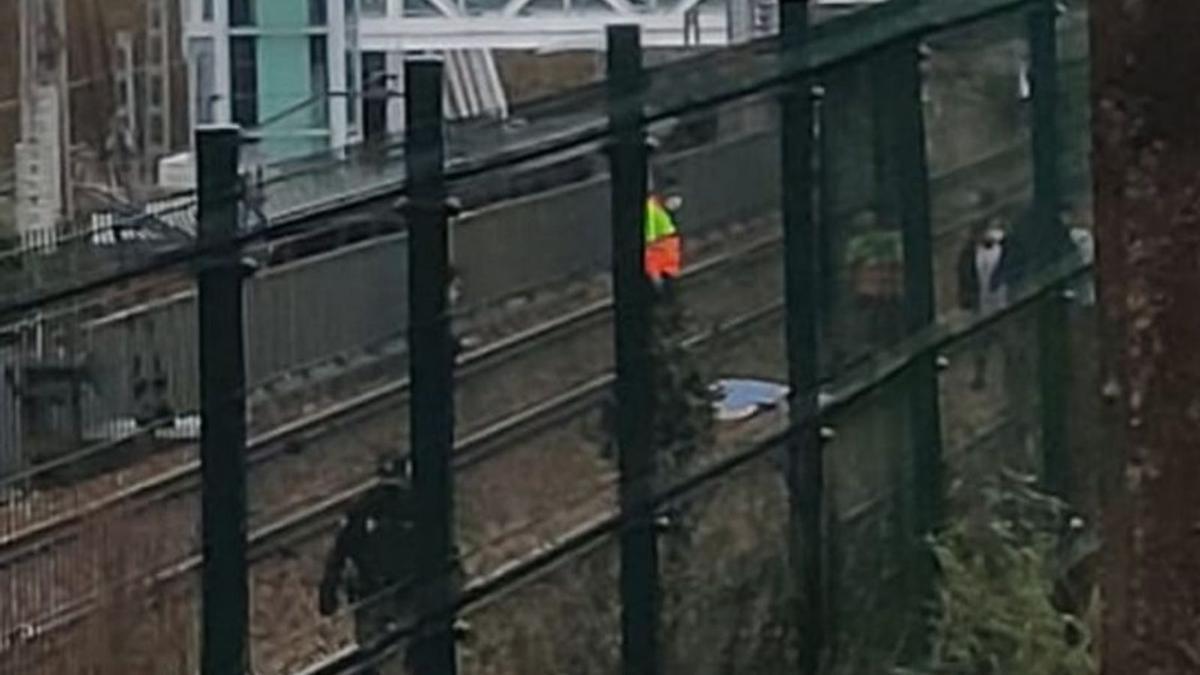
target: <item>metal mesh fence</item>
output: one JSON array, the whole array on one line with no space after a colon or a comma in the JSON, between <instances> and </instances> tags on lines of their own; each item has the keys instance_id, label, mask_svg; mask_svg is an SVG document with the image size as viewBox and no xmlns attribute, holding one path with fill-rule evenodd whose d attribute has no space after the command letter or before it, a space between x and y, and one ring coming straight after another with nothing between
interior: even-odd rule
<instances>
[{"instance_id":1,"label":"metal mesh fence","mask_svg":"<svg viewBox=\"0 0 1200 675\"><path fill-rule=\"evenodd\" d=\"M246 464L249 561L250 650L255 673L294 673L354 644L354 605L362 599L337 586L338 607L327 608L322 605L322 587L342 575L330 570L350 514L369 508L378 495L378 469L383 459L402 456L408 448L407 314L407 239L403 233L385 233L366 240L260 269L245 285L247 402L250 427Z\"/></svg>"},{"instance_id":2,"label":"metal mesh fence","mask_svg":"<svg viewBox=\"0 0 1200 675\"><path fill-rule=\"evenodd\" d=\"M929 129L931 170L946 176L943 189L935 190L932 203L937 297L939 313L943 316L976 303L965 281L973 275L975 245L982 243L990 229L1003 234L1006 250L1030 229L1024 224L1032 219L1032 156L1029 131L1028 58L1024 52L1025 14L1003 16L958 30L945 33L928 42L926 120Z\"/></svg>"},{"instance_id":3,"label":"metal mesh fence","mask_svg":"<svg viewBox=\"0 0 1200 675\"><path fill-rule=\"evenodd\" d=\"M826 285L823 291L827 373L837 374L875 348L903 336L903 244L895 201L883 183L896 178L888 172L888 157L880 121L884 94L871 96L879 82L872 80L873 67L880 64L869 60L832 69L821 77L819 105L820 218L823 233L822 270Z\"/></svg>"},{"instance_id":4,"label":"metal mesh fence","mask_svg":"<svg viewBox=\"0 0 1200 675\"><path fill-rule=\"evenodd\" d=\"M923 602L917 563L921 554L914 511L916 491L937 489L936 483L916 474L910 402L912 378L920 375L910 370L827 418L827 428L834 433L824 448L825 457L829 571L829 638L832 650L831 671L838 673L865 673L900 664L906 652L919 640Z\"/></svg>"},{"instance_id":5,"label":"metal mesh fence","mask_svg":"<svg viewBox=\"0 0 1200 675\"><path fill-rule=\"evenodd\" d=\"M407 444L405 407L399 397L391 396L347 412L325 406L252 439L247 455L250 618L251 652L256 673L292 673L348 645L352 623L348 609L355 599L346 596L338 614L325 618L320 603L323 584L329 582L331 558L337 554L337 539L347 524L346 515L371 503L376 494L379 458L401 453Z\"/></svg>"},{"instance_id":6,"label":"metal mesh fence","mask_svg":"<svg viewBox=\"0 0 1200 675\"><path fill-rule=\"evenodd\" d=\"M1060 169L1065 181L1064 190L1078 199L1090 193L1091 179L1090 163L1091 129L1090 83L1089 79L1088 2L1071 2L1066 4L1066 11L1059 23L1059 72L1061 107L1059 121L1063 146L1063 161Z\"/></svg>"},{"instance_id":7,"label":"metal mesh fence","mask_svg":"<svg viewBox=\"0 0 1200 675\"><path fill-rule=\"evenodd\" d=\"M197 438L195 356L182 338L195 326L187 312L149 312L144 287L110 288L52 306L4 329L0 456L4 457L0 483L0 559L6 588L0 612L0 673L81 672L108 667L136 673L154 673L195 663L199 504L195 442ZM180 293L190 293L185 281L179 280Z\"/></svg>"},{"instance_id":8,"label":"metal mesh fence","mask_svg":"<svg viewBox=\"0 0 1200 675\"><path fill-rule=\"evenodd\" d=\"M500 204L460 218L451 227L452 258L462 294L456 294L454 332L460 351L456 373L456 450L453 466L456 501L455 525L461 562L468 578L484 578L568 535L579 524L611 513L616 503L616 467L606 420L613 370L613 314L607 238L610 218L606 178L582 175L543 194L550 209L542 210L531 196ZM603 157L588 148L556 159L562 166L605 165ZM480 183L495 182L505 174L491 173L452 183L451 192L472 194ZM513 649L502 637L480 634L478 639L499 650Z\"/></svg>"},{"instance_id":9,"label":"metal mesh fence","mask_svg":"<svg viewBox=\"0 0 1200 675\"><path fill-rule=\"evenodd\" d=\"M615 537L607 536L523 582L507 592L461 612L467 631L459 653L460 672L472 675L505 675L532 672L570 672L590 675L616 672L619 667L620 640L618 570L619 548Z\"/></svg>"},{"instance_id":10,"label":"metal mesh fence","mask_svg":"<svg viewBox=\"0 0 1200 675\"><path fill-rule=\"evenodd\" d=\"M683 250L683 274L678 280L662 280L652 299L651 341L654 426L652 443L658 490L666 490L744 452L787 425L782 390L787 384L783 298L783 240L781 214L780 124L776 97L760 96L673 121L677 128L709 132L709 144L735 146L762 143L765 150L735 164L740 175L718 174L699 165L676 165L651 157L651 196L672 212ZM659 640L665 672L779 672L795 660L795 633L787 563L790 517L780 447L771 453L660 505L656 512L661 598ZM730 187L747 198L722 202Z\"/></svg>"},{"instance_id":11,"label":"metal mesh fence","mask_svg":"<svg viewBox=\"0 0 1200 675\"><path fill-rule=\"evenodd\" d=\"M785 449L780 445L769 453L675 501L668 502L659 510L659 541L662 593L661 638L664 672L713 673L766 673L789 672L795 668L798 631L788 560L789 513L784 461ZM723 437L752 435L754 424L731 424L719 434Z\"/></svg>"},{"instance_id":12,"label":"metal mesh fence","mask_svg":"<svg viewBox=\"0 0 1200 675\"><path fill-rule=\"evenodd\" d=\"M1034 202L1023 12L940 33L922 44L923 92L908 111L923 123L926 143L897 123L894 77L918 47L903 27L932 9L923 8L872 37L902 41L847 61L869 38L819 30L809 57L816 66L819 259L823 328L824 528L827 658L831 673L867 673L910 660L922 636L932 580L923 536L930 504L944 500L946 518L972 513L978 484L1001 472L1043 474L1054 454L1055 381L1064 381L1071 466L1087 465L1099 372L1087 362L1069 370L1048 357L1054 308L1065 306L1072 353L1095 354L1087 283L1058 284L1060 257L1041 251L1008 296L987 307L964 277L977 273L989 226L1022 234ZM460 670L473 673L614 672L620 659L619 534L619 458L613 436L614 344L610 159L592 141L492 171L480 168L498 154L532 151L603 127L604 89L592 87L526 109L526 126L460 125L448 132L452 194L460 198L450 229L453 274L446 281L456 359L453 542L468 602L457 614L470 624L459 637ZM801 186L784 181L779 84L798 66L769 41L703 60L709 70L684 77L673 65L649 77L650 194L671 211L683 245L681 277L655 289L652 316L656 490L687 486L654 504L660 589L659 641L665 672L782 672L794 665L805 634L792 609L795 527L786 477L787 378L782 201ZM100 663L131 673L192 672L198 657L199 484L196 452L200 337L192 270L179 269L22 317L0 331L0 567L9 589L0 608L0 673L76 672ZM346 554L347 538L397 525L385 511L396 477L379 473L380 464L410 454L409 214L363 194L374 186L395 197L403 153L369 159L372 183L343 161L323 186L363 197L362 217L242 254L260 263L243 281L245 303L244 334L246 389L222 393L246 399L250 438L246 448L251 656L254 673L362 672L366 660L382 672L403 672L407 639L394 639L416 615L410 587L392 578L334 584L376 565L407 565L414 549L399 534L380 550ZM329 195L288 177L266 177L285 219ZM725 105L686 109L697 97L734 94L738 74L752 72L762 89ZM605 518L615 531L557 559L552 556ZM1082 140L1064 145L1063 163L1086 174ZM1100 476L1080 472L1079 500L1094 500ZM1004 4L969 0L950 13L988 12ZM992 319L1004 315L966 337L950 339L960 327ZM1083 108L1071 83L1063 118ZM156 646L154 650L117 650L120 639ZM530 577L521 571L534 560L552 560ZM922 463L934 453L944 477ZM937 311L921 310L925 290Z\"/></svg>"},{"instance_id":13,"label":"metal mesh fence","mask_svg":"<svg viewBox=\"0 0 1200 675\"><path fill-rule=\"evenodd\" d=\"M943 438L943 449L947 471L946 486L951 517L964 517L978 502L983 485L1005 471L1037 478L1043 470L1038 422L1041 400L1038 376L1040 365L1036 345L1038 306L1011 316L950 347L943 354L947 364L941 375Z\"/></svg>"}]
</instances>

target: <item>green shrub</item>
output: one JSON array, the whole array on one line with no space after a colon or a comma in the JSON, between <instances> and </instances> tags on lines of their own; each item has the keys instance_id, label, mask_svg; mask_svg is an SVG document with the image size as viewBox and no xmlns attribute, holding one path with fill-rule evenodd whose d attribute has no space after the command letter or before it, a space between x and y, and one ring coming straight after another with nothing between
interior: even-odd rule
<instances>
[{"instance_id":1,"label":"green shrub","mask_svg":"<svg viewBox=\"0 0 1200 675\"><path fill-rule=\"evenodd\" d=\"M1063 505L1032 490L1024 483L1010 479L1002 486L987 487L980 491L974 512L951 526L930 541L939 569L937 607L928 663L916 668L896 670L902 675L1092 675L1098 672L1088 621L1055 606L1056 588L1064 576L1072 539L1078 539L1078 521L1069 524ZM1082 613L1090 615L1096 606L1094 593L1091 607Z\"/></svg>"}]
</instances>

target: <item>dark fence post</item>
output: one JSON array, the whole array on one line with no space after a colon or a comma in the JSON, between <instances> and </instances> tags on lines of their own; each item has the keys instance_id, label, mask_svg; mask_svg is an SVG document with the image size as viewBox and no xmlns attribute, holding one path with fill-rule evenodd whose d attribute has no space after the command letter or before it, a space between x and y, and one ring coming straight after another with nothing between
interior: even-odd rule
<instances>
[{"instance_id":1,"label":"dark fence post","mask_svg":"<svg viewBox=\"0 0 1200 675\"><path fill-rule=\"evenodd\" d=\"M614 25L607 28L607 61L610 129L612 133L611 160L612 273L615 299L616 390L621 512L623 521L620 538L621 555L620 584L622 608L622 662L624 675L654 675L659 672L658 637L660 608L657 547L653 506L655 462L652 433L650 358L650 285L643 268L644 245L643 228L647 196L647 157L642 125L642 53L638 26Z\"/></svg>"},{"instance_id":2,"label":"dark fence post","mask_svg":"<svg viewBox=\"0 0 1200 675\"><path fill-rule=\"evenodd\" d=\"M1059 89L1057 79L1058 62L1057 11L1054 0L1038 0L1028 11L1028 34L1030 57L1029 73L1030 77L1032 113L1032 143L1034 194L1034 230L1030 235L1032 241L1050 246L1063 245L1065 236L1059 221L1059 210L1062 206L1059 165L1061 144L1058 123Z\"/></svg>"},{"instance_id":3,"label":"dark fence post","mask_svg":"<svg viewBox=\"0 0 1200 675\"><path fill-rule=\"evenodd\" d=\"M1056 263L1062 255L1070 251L1071 245L1059 216L1061 207L1060 152L1061 147L1058 120L1059 97L1057 77L1058 65L1057 11L1054 0L1039 0L1029 12L1030 79L1032 94L1032 141L1034 194L1033 217L1022 242L1030 253L1031 272L1035 274ZM1039 352L1038 378L1041 396L1042 462L1042 483L1047 492L1066 498L1071 485L1067 426L1070 359L1067 310L1062 288L1058 288L1042 301L1037 321Z\"/></svg>"},{"instance_id":4,"label":"dark fence post","mask_svg":"<svg viewBox=\"0 0 1200 675\"><path fill-rule=\"evenodd\" d=\"M239 176L238 172L240 129L224 126L198 129L196 136L198 191L199 245L204 251L199 272L198 290L201 421L202 537L203 541L201 671L203 675L239 675L248 671L248 596L246 551L245 396L244 339L242 280L244 275L235 241L238 227Z\"/></svg>"},{"instance_id":5,"label":"dark fence post","mask_svg":"<svg viewBox=\"0 0 1200 675\"><path fill-rule=\"evenodd\" d=\"M439 57L416 57L406 61L406 163L409 202L407 212L408 238L410 379L411 383L410 425L414 490L417 502L416 548L417 576L423 588L419 589L421 624L413 650L416 675L454 675L457 665L453 629L455 596L454 575L452 456L454 433L454 357L448 311L449 271L442 98L443 64Z\"/></svg>"},{"instance_id":6,"label":"dark fence post","mask_svg":"<svg viewBox=\"0 0 1200 675\"><path fill-rule=\"evenodd\" d=\"M785 253L786 337L790 394L790 425L787 471L790 511L789 559L794 593L793 597L801 672L807 675L818 675L826 637L826 583L824 523L824 465L819 433L818 383L819 379L819 316L822 289L828 280L821 278L819 256L823 242L813 213L814 153L812 78L805 74L793 81L782 96L782 206ZM781 6L782 47L786 50L802 49L808 32L808 8L806 0L785 0Z\"/></svg>"},{"instance_id":7,"label":"dark fence post","mask_svg":"<svg viewBox=\"0 0 1200 675\"><path fill-rule=\"evenodd\" d=\"M931 328L936 319L933 241L925 129L921 90L920 40L910 39L882 51L877 67L883 68L888 89L887 99L893 102L891 112L887 117L887 148L894 177L890 183L898 210L903 241L905 330L909 336ZM932 597L934 577L933 559L923 546L924 537L937 529L943 519L944 479L936 354L930 351L915 360L907 376L907 400L913 455L914 484L913 489L915 547L918 575L915 590L920 601Z\"/></svg>"}]
</instances>

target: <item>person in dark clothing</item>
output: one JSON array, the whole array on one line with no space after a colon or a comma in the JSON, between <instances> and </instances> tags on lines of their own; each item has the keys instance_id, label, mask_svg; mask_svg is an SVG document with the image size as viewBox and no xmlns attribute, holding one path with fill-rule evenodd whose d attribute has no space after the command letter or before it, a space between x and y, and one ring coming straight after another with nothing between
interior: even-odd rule
<instances>
[{"instance_id":1,"label":"person in dark clothing","mask_svg":"<svg viewBox=\"0 0 1200 675\"><path fill-rule=\"evenodd\" d=\"M392 631L415 627L420 617L418 572L413 552L416 545L417 504L411 485L411 466L407 460L388 458L381 462L378 472L378 482L347 511L326 562L318 596L319 612L326 617L338 611L342 595L353 608L356 640L360 646L368 645ZM403 658L362 670L363 675L396 675L413 672L414 640L402 647ZM451 582L452 592L456 597L465 583L465 575L457 551L452 551ZM467 622L455 621L454 628L455 639L466 639L469 629Z\"/></svg>"},{"instance_id":2,"label":"person in dark clothing","mask_svg":"<svg viewBox=\"0 0 1200 675\"><path fill-rule=\"evenodd\" d=\"M319 591L319 611L324 616L333 615L339 608L341 594L353 608L356 640L360 646L369 644L386 633L416 619L415 595L411 588L416 577L415 560L411 552L415 544L416 505L409 483L405 461L389 459L381 463L378 483L347 511L327 560ZM375 668L366 672L373 675L404 671L391 668Z\"/></svg>"},{"instance_id":3,"label":"person in dark clothing","mask_svg":"<svg viewBox=\"0 0 1200 675\"><path fill-rule=\"evenodd\" d=\"M999 216L984 221L978 226L960 254L957 267L957 282L960 307L964 310L985 315L998 311L1008 305L1010 292L1020 283L1023 269L1023 258L1018 246L1012 243L1005 230L1004 223ZM986 386L987 352L991 346L991 341L987 340L975 357L975 369L971 387L981 389Z\"/></svg>"}]
</instances>

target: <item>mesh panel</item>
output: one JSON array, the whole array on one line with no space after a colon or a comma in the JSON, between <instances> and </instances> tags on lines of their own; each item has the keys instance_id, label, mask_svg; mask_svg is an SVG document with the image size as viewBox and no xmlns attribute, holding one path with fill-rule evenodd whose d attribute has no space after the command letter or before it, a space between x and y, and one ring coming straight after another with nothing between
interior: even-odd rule
<instances>
[{"instance_id":1,"label":"mesh panel","mask_svg":"<svg viewBox=\"0 0 1200 675\"><path fill-rule=\"evenodd\" d=\"M666 673L779 673L795 668L796 625L792 611L788 565L788 500L781 457L784 449L778 447L768 457L760 458L697 489L694 493L665 507L661 516L667 519L665 531L659 536L663 596L661 640Z\"/></svg>"},{"instance_id":2,"label":"mesh panel","mask_svg":"<svg viewBox=\"0 0 1200 675\"><path fill-rule=\"evenodd\" d=\"M0 672L49 673L112 669L135 673L161 672L195 662L199 493L195 487L198 424L194 415L197 399L194 291L179 274L169 277L179 294L148 300L145 290L109 288L56 305L0 331L0 405L0 572L6 583L0 610ZM143 647L123 648L126 638Z\"/></svg>"},{"instance_id":3,"label":"mesh panel","mask_svg":"<svg viewBox=\"0 0 1200 675\"><path fill-rule=\"evenodd\" d=\"M651 158L653 191L663 199L682 198L675 217L685 247L682 278L659 289L655 297L653 335L656 444L660 489L683 482L716 463L740 455L785 425L783 397L787 379L784 333L779 112L775 97L757 97L715 109L710 119L683 117L670 128L680 138L710 124L708 141L693 136L686 163ZM788 502L779 447L736 471L721 475L661 509L660 569L663 598L660 643L667 672L781 672L794 665L796 636L788 583ZM668 128L656 125L650 133L665 133Z\"/></svg>"},{"instance_id":4,"label":"mesh panel","mask_svg":"<svg viewBox=\"0 0 1200 675\"><path fill-rule=\"evenodd\" d=\"M652 127L651 133L691 141L693 147L675 158L660 152L651 157L652 194L666 203L679 202L673 215L682 245L683 263L680 279L664 282L654 294L652 339L656 423L655 444L662 486L736 451L751 437L723 436L720 419L756 418L756 403L737 397L747 383L786 384L786 359L783 334L782 241L780 202L779 124L776 102L771 98L756 98L714 110L709 118L683 118L672 127ZM713 403L729 408L713 416Z\"/></svg>"},{"instance_id":5,"label":"mesh panel","mask_svg":"<svg viewBox=\"0 0 1200 675\"><path fill-rule=\"evenodd\" d=\"M1060 97L1059 126L1063 144L1063 161L1061 167L1064 183L1064 191L1078 201L1090 193L1091 181L1090 153L1091 141L1090 122L1091 112L1089 70L1088 66L1089 50L1087 26L1088 14L1086 2L1074 2L1059 23L1059 67Z\"/></svg>"},{"instance_id":6,"label":"mesh panel","mask_svg":"<svg viewBox=\"0 0 1200 675\"><path fill-rule=\"evenodd\" d=\"M568 672L589 675L611 674L619 671L620 635L618 577L618 546L615 538L606 537L503 594L466 610L463 615L470 632L460 649L460 671L466 675L502 675L537 672Z\"/></svg>"},{"instance_id":7,"label":"mesh panel","mask_svg":"<svg viewBox=\"0 0 1200 675\"><path fill-rule=\"evenodd\" d=\"M576 180L530 186L537 197L500 202L466 214L454 224L452 256L459 281L453 328L461 350L457 373L456 425L460 450L455 459L456 525L465 566L470 576L486 575L615 506L615 466L605 417L613 365L612 314L608 271L610 222L606 179L570 173L573 167L604 166L604 157L587 152L557 158L557 166ZM513 169L455 182L452 192L473 195L485 185L549 175L550 165L521 165Z\"/></svg>"},{"instance_id":8,"label":"mesh panel","mask_svg":"<svg viewBox=\"0 0 1200 675\"><path fill-rule=\"evenodd\" d=\"M400 457L408 448L407 351L404 337L407 321L407 239L384 228L366 230L349 228L336 238L320 231L275 249L273 259L244 284L246 336L247 408L251 426L247 454L247 504L250 547L250 645L254 668L261 673L289 673L353 644L353 611L344 607L352 601L349 582L336 586L344 601L340 613L324 619L318 605L322 584L335 578L326 572L349 513L372 517L378 466L386 459Z\"/></svg>"},{"instance_id":9,"label":"mesh panel","mask_svg":"<svg viewBox=\"0 0 1200 675\"><path fill-rule=\"evenodd\" d=\"M1039 435L1040 388L1036 308L1005 317L950 347L945 354L950 364L941 375L942 398L943 445L952 518L969 513L972 501L980 494L980 481L991 481L1001 470L1037 477L1042 469Z\"/></svg>"},{"instance_id":10,"label":"mesh panel","mask_svg":"<svg viewBox=\"0 0 1200 675\"><path fill-rule=\"evenodd\" d=\"M963 288L963 274L972 274L974 246L985 228L992 227L1005 231L1010 244L1023 235L1031 215L1032 155L1030 144L1028 86L1024 15L1011 15L936 36L927 42L926 124L929 131L930 164L935 180L932 195L935 244L935 270L939 313L944 314L974 302Z\"/></svg>"},{"instance_id":11,"label":"mesh panel","mask_svg":"<svg viewBox=\"0 0 1200 675\"><path fill-rule=\"evenodd\" d=\"M918 371L910 371L879 388L827 419L836 436L825 448L826 493L829 525L830 625L828 633L835 652L833 671L839 673L869 673L900 661L912 640L920 638L922 600L918 594L917 564L918 544L914 535L914 491L936 489L927 477L915 476L911 425L911 388Z\"/></svg>"},{"instance_id":12,"label":"mesh panel","mask_svg":"<svg viewBox=\"0 0 1200 675\"><path fill-rule=\"evenodd\" d=\"M884 181L888 179L883 135L879 115L884 113L871 94L874 84L872 63L855 63L828 71L821 79L823 94L819 105L820 216L825 238L821 254L826 285L823 290L827 372L834 375L868 354L873 348L897 339L902 333L903 269L902 242L894 204L884 204Z\"/></svg>"},{"instance_id":13,"label":"mesh panel","mask_svg":"<svg viewBox=\"0 0 1200 675\"><path fill-rule=\"evenodd\" d=\"M134 674L195 669L199 522L194 417L198 404L196 300L188 270L174 270L22 317L0 330L0 573L0 672L45 673L111 668ZM514 110L515 123L459 123L448 131L454 194L464 208L452 227L452 324L460 354L456 374L455 539L470 586L535 558L616 510L616 464L613 445L610 185L606 158L587 144L469 177L487 162L592 136L605 125L606 91L598 84ZM408 452L407 242L401 218L326 225L248 252L264 263L246 286L251 645L255 672L285 674L369 642L412 607L381 616L362 597L395 601L395 584L359 591L326 618L319 601L337 536L381 485L374 473L379 460ZM826 390L837 394L864 383L906 335L919 343L1010 308L971 301L962 273L973 270L981 223L1016 231L1030 223L1029 103L1022 101L1025 21L1015 14L929 38L923 93L938 325L920 326L904 315L905 255L900 231L910 169L892 136L888 53L843 60L873 36L900 35L924 12L969 14L1001 3L965 0L950 9L884 10L816 31L808 57L820 70L819 147ZM946 366L939 376L945 492L917 467L928 439L917 441L932 358L919 359L824 420L837 434L825 448L832 671L871 674L908 659L920 636L928 582L917 533L924 504L946 496L950 518L972 512L979 484L1003 473L1044 474L1055 385L1064 390L1075 501L1094 513L1104 472L1096 457L1099 371L1089 279L1073 284L1064 322L1052 263L1043 256L1021 281L1044 297L943 348ZM655 387L659 392L658 488L675 485L779 432L785 422L780 383L786 378L780 214L782 179L776 85L798 62L767 41L664 67L648 77L652 190L677 206L684 272L655 305ZM775 448L661 507L662 654L671 672L782 672L793 666L796 630L786 609L788 518L781 449ZM618 668L617 540L608 538L525 581L483 598L463 612L474 628L460 646L464 673L615 672ZM336 197L394 194L402 185L402 147L345 152L269 168L247 204L276 219ZM51 241L0 262L4 301L143 262L158 243L90 261L69 241ZM1063 161L1070 224L1086 232L1086 98L1081 15L1072 9L1063 25ZM762 84L764 90L708 111L679 112L689 104ZM183 202L155 213L160 226L187 230L191 205ZM1070 332L1071 367L1053 359L1054 326ZM404 641L376 658L383 672L403 672ZM116 229L102 218L90 245L103 249ZM400 537L386 541L388 556L410 553ZM168 238L162 249L179 252L191 244ZM82 389L69 376L85 363Z\"/></svg>"}]
</instances>

